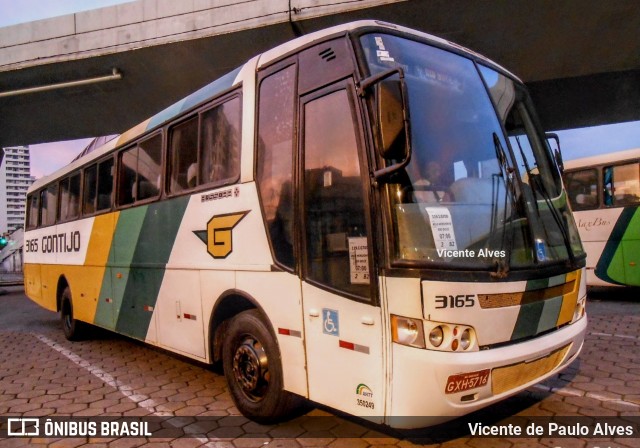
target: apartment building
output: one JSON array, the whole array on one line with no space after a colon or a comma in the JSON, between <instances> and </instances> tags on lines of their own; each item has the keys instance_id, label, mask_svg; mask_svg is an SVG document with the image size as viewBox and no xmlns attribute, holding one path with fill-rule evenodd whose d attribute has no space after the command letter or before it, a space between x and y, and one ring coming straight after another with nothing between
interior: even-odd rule
<instances>
[{"instance_id":1,"label":"apartment building","mask_svg":"<svg viewBox=\"0 0 640 448\"><path fill-rule=\"evenodd\" d=\"M0 234L7 232L12 232L17 229L23 227L25 215L25 200L27 190L34 180L30 174L30 155L28 146L4 147L0 165Z\"/></svg>"}]
</instances>

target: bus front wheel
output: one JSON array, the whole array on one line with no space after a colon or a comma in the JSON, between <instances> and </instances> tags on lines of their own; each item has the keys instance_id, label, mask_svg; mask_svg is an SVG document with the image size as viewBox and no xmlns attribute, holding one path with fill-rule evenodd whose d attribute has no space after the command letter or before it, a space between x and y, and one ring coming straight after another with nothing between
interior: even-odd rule
<instances>
[{"instance_id":1,"label":"bus front wheel","mask_svg":"<svg viewBox=\"0 0 640 448\"><path fill-rule=\"evenodd\" d=\"M63 332L67 340L76 341L82 339L84 327L82 322L76 320L73 315L73 308L70 289L67 285L62 293L61 302L61 319Z\"/></svg>"},{"instance_id":2,"label":"bus front wheel","mask_svg":"<svg viewBox=\"0 0 640 448\"><path fill-rule=\"evenodd\" d=\"M255 309L245 311L232 318L223 341L223 368L230 392L238 410L245 416L257 422L266 424L278 422L297 416L304 402L302 398L284 390L281 358L277 344L259 312Z\"/></svg>"}]
</instances>

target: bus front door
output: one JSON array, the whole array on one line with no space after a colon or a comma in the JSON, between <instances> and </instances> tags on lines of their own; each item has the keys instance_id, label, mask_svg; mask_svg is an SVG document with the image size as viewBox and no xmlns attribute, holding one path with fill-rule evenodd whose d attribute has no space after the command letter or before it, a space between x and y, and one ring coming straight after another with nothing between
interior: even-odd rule
<instances>
[{"instance_id":1,"label":"bus front door","mask_svg":"<svg viewBox=\"0 0 640 448\"><path fill-rule=\"evenodd\" d=\"M304 211L303 220L303 300L309 393L310 399L352 414L370 417L384 415L384 360L382 342L381 310L375 303L371 280L371 242L366 217L366 176L362 175L362 141L357 131L359 122L355 107L353 83L344 81L301 97L301 193Z\"/></svg>"},{"instance_id":2,"label":"bus front door","mask_svg":"<svg viewBox=\"0 0 640 448\"><path fill-rule=\"evenodd\" d=\"M385 396L383 377L384 370L380 308L350 300L305 282L303 286L308 382L310 399L354 415L381 418L373 420L377 423L381 423L384 412Z\"/></svg>"}]
</instances>

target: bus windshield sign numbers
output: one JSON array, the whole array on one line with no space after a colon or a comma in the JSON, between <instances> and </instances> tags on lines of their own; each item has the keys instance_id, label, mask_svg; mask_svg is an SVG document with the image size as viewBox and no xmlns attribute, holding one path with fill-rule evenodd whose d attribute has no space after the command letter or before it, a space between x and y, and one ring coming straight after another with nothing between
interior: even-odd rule
<instances>
[{"instance_id":1,"label":"bus windshield sign numbers","mask_svg":"<svg viewBox=\"0 0 640 448\"><path fill-rule=\"evenodd\" d=\"M339 336L339 315L338 311L329 309L323 308L322 312L323 320L323 333L334 336Z\"/></svg>"},{"instance_id":2,"label":"bus windshield sign numbers","mask_svg":"<svg viewBox=\"0 0 640 448\"><path fill-rule=\"evenodd\" d=\"M450 212L447 208L441 207L426 207L426 211L429 217L431 225L431 229L436 248L438 249L453 250L457 250L457 244Z\"/></svg>"},{"instance_id":3,"label":"bus windshield sign numbers","mask_svg":"<svg viewBox=\"0 0 640 448\"><path fill-rule=\"evenodd\" d=\"M348 239L350 266L350 282L353 284L369 284L369 271L367 237L354 237Z\"/></svg>"}]
</instances>

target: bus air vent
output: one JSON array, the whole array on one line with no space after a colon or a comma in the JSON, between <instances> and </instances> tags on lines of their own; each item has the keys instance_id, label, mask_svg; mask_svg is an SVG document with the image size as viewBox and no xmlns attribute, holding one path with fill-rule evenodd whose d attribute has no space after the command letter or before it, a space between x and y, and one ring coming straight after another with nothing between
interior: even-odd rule
<instances>
[{"instance_id":1,"label":"bus air vent","mask_svg":"<svg viewBox=\"0 0 640 448\"><path fill-rule=\"evenodd\" d=\"M336 54L332 48L327 48L319 53L322 59L323 59L328 62L336 58Z\"/></svg>"}]
</instances>

